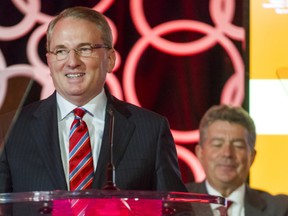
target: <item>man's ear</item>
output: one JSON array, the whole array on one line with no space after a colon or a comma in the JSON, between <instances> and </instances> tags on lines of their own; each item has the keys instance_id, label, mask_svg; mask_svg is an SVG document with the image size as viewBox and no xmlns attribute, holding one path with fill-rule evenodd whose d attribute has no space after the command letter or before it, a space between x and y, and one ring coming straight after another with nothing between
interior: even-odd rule
<instances>
[{"instance_id":1,"label":"man's ear","mask_svg":"<svg viewBox=\"0 0 288 216\"><path fill-rule=\"evenodd\" d=\"M46 61L49 68L51 63L50 61L51 61L49 53L47 51L46 56ZM51 69L50 71L50 77L51 75Z\"/></svg>"},{"instance_id":2,"label":"man's ear","mask_svg":"<svg viewBox=\"0 0 288 216\"><path fill-rule=\"evenodd\" d=\"M108 55L108 73L112 72L113 69L115 65L116 59L116 52L114 48L111 49L107 52L109 52Z\"/></svg>"},{"instance_id":3,"label":"man's ear","mask_svg":"<svg viewBox=\"0 0 288 216\"><path fill-rule=\"evenodd\" d=\"M251 160L250 167L251 167L255 159L256 155L256 153L257 153L255 149L254 148L251 152Z\"/></svg>"},{"instance_id":4,"label":"man's ear","mask_svg":"<svg viewBox=\"0 0 288 216\"><path fill-rule=\"evenodd\" d=\"M203 151L202 145L201 147L198 143L195 147L195 153L198 159L201 161L202 157Z\"/></svg>"}]
</instances>

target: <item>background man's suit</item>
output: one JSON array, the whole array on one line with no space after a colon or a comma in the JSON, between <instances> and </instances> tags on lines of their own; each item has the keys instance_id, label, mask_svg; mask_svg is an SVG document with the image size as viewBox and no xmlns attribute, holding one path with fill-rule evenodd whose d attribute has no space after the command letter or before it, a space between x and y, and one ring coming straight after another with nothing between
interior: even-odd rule
<instances>
[{"instance_id":1,"label":"background man's suit","mask_svg":"<svg viewBox=\"0 0 288 216\"><path fill-rule=\"evenodd\" d=\"M114 139L114 162L116 170L116 184L120 189L137 190L182 191L187 191L181 179L181 175L178 166L177 155L173 154L175 151L175 147L171 133L166 119L158 114L145 110L118 100L107 93L108 102L107 107L111 107L114 111L115 120ZM59 190L67 190L67 188L61 158L58 135L57 116L56 94L55 93L45 100L34 103L24 108L10 136L1 158L0 169L0 192L11 192ZM106 166L108 162L109 150L109 116L106 111L105 126L102 145L93 182L93 188L100 189L105 185L106 177Z\"/></svg>"},{"instance_id":2,"label":"background man's suit","mask_svg":"<svg viewBox=\"0 0 288 216\"><path fill-rule=\"evenodd\" d=\"M247 184L246 188L244 206L245 204L245 216L284 216L288 215L288 200L286 196L282 195L273 196L265 192L253 189L251 189ZM192 183L186 184L187 190L193 192L198 193L207 194L208 192L205 185L205 181L200 183ZM198 209L197 213L194 215L205 216L213 216L210 206L206 206L202 210ZM206 213L201 215L201 211ZM210 211L207 210L208 207L210 208ZM197 208L194 209L197 210Z\"/></svg>"}]
</instances>

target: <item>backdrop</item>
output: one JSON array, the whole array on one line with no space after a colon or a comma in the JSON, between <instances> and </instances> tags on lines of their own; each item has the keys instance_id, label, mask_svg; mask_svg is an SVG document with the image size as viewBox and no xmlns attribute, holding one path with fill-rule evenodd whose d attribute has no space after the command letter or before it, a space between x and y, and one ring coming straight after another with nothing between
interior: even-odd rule
<instances>
[{"instance_id":1,"label":"backdrop","mask_svg":"<svg viewBox=\"0 0 288 216\"><path fill-rule=\"evenodd\" d=\"M107 86L116 97L157 112L167 117L176 143L180 166L184 182L204 180L205 175L199 163L194 154L194 147L198 140L198 124L205 111L214 104L225 103L237 105L243 105L245 88L245 73L242 54L244 47L245 36L242 19L243 5L242 1L230 0L147 0L47 0L0 0L0 102L1 112L5 112L18 103L30 78L35 81L25 103L44 98L51 94L54 90L45 59L45 31L48 23L55 14L68 7L75 6L87 6L102 12L108 18L114 34L114 42L117 52L117 63L113 73L107 77Z\"/></svg>"}]
</instances>

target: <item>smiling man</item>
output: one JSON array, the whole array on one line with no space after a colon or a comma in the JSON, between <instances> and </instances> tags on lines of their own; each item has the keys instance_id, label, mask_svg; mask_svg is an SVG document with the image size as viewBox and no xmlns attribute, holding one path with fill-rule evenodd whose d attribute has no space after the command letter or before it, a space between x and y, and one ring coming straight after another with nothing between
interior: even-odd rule
<instances>
[{"instance_id":1,"label":"smiling man","mask_svg":"<svg viewBox=\"0 0 288 216\"><path fill-rule=\"evenodd\" d=\"M190 192L206 193L214 195L226 197L229 201L228 216L250 216L275 215L279 216L288 214L287 199L286 195L273 196L265 192L250 188L246 182L250 168L255 158L256 153L255 149L256 133L254 122L247 112L242 107L234 107L226 105L218 105L210 108L203 117L200 123L200 140L195 150L198 157L203 167L206 174L206 180L201 183L190 183L186 185ZM211 210L207 216L212 215L219 215L219 206L215 205L211 205Z\"/></svg>"},{"instance_id":2,"label":"smiling man","mask_svg":"<svg viewBox=\"0 0 288 216\"><path fill-rule=\"evenodd\" d=\"M92 188L101 189L107 184L106 169L110 155L110 139L109 135L112 129L110 124L113 119L114 125L113 160L115 167L115 178L113 183L120 189L127 190L182 191L187 191L181 179L174 141L166 118L153 112L119 100L111 95L108 90L104 87L107 73L112 72L116 58L111 30L105 17L100 13L92 9L84 7L73 7L63 11L50 22L47 31L47 60L51 75L56 91L46 99L38 101L23 108L11 132L1 156L0 167L0 192L46 191L53 190L83 190Z\"/></svg>"}]
</instances>

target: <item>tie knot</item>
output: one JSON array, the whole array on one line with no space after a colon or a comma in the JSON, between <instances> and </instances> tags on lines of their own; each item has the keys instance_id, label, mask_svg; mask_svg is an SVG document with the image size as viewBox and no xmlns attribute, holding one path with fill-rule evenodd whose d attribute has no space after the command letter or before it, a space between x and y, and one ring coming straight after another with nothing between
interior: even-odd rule
<instances>
[{"instance_id":1,"label":"tie knot","mask_svg":"<svg viewBox=\"0 0 288 216\"><path fill-rule=\"evenodd\" d=\"M233 201L228 200L227 203L227 210L233 203Z\"/></svg>"},{"instance_id":2,"label":"tie knot","mask_svg":"<svg viewBox=\"0 0 288 216\"><path fill-rule=\"evenodd\" d=\"M228 213L228 209L233 203L233 201L227 200L226 206L220 206L215 209L219 212L217 213L215 214L221 216L225 216L229 215L226 213Z\"/></svg>"},{"instance_id":3,"label":"tie knot","mask_svg":"<svg viewBox=\"0 0 288 216\"><path fill-rule=\"evenodd\" d=\"M74 109L74 114L75 116L80 118L81 120L86 112L86 110L84 108L80 107Z\"/></svg>"}]
</instances>

